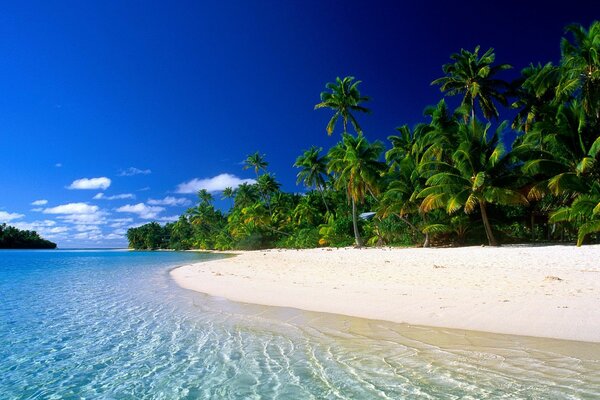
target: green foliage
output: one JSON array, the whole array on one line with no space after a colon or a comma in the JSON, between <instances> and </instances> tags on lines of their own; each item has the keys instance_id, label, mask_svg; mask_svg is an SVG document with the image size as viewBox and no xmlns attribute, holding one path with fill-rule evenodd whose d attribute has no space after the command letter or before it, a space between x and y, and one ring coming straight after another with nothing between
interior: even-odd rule
<instances>
[{"instance_id":1,"label":"green foliage","mask_svg":"<svg viewBox=\"0 0 600 400\"><path fill-rule=\"evenodd\" d=\"M369 142L354 115L369 112L361 104L369 100L357 90L360 82L349 76L327 84L315 109L326 108L334 111L326 130L331 135L338 120L342 119L343 129L340 141L322 155L323 148L311 147L296 158L294 167L298 168L297 182L310 191L301 195L283 192L273 173L267 171L266 156L257 152L246 157L244 168L254 170L256 183L225 189L219 196L230 201L227 214L213 207L213 193L199 191L197 203L175 222L161 226L154 222L127 231L130 247L138 249L257 249L271 247L299 248L362 245L361 232L368 245L449 245L480 244L484 237L489 243L558 240L586 243L600 240L600 22L593 22L588 29L577 24L566 27L567 38L562 39L560 64L532 64L521 71L521 76L510 84L498 79L498 74L511 66L496 63L493 48L480 55L478 46L473 52L463 50L450 56L453 62L442 66L445 76L434 81L448 95L462 95L461 107L451 111L443 100L423 110L426 120L412 127L403 124L388 139L392 146L386 149L381 142ZM487 120L494 120L501 116L497 104L506 105L508 96L517 114L510 126L522 134L509 144L501 137L508 123L492 126L477 119L476 106ZM377 212L367 221L358 218L360 212ZM354 128L356 135L347 133L348 121Z\"/></svg>"},{"instance_id":2,"label":"green foliage","mask_svg":"<svg viewBox=\"0 0 600 400\"><path fill-rule=\"evenodd\" d=\"M443 70L446 76L435 80L431 83L441 85L441 90L449 95L463 94L462 104L472 113L473 119L476 101L478 103L486 119L497 118L499 114L494 101L506 106L506 99L504 93L508 88L507 83L494 77L499 72L513 67L507 64L493 65L496 56L492 48L488 49L483 55L479 56L480 45L472 52L463 49L458 53L452 54L450 58L455 62L443 65Z\"/></svg>"},{"instance_id":3,"label":"green foliage","mask_svg":"<svg viewBox=\"0 0 600 400\"><path fill-rule=\"evenodd\" d=\"M343 129L343 133L347 133L347 124L349 120L357 133L362 133L361 128L353 113L354 112L369 113L368 109L360 105L360 104L369 100L369 98L360 94L358 86L362 81L354 81L354 77L348 76L342 79L337 77L335 82L326 83L326 88L330 91L321 93L321 102L315 105L315 109L328 108L334 111L334 114L327 125L326 130L329 136L331 135L339 118L342 117Z\"/></svg>"},{"instance_id":4,"label":"green foliage","mask_svg":"<svg viewBox=\"0 0 600 400\"><path fill-rule=\"evenodd\" d=\"M4 223L0 225L0 249L52 249L56 248L56 244L40 237L36 231L20 230L12 226L8 226Z\"/></svg>"}]
</instances>

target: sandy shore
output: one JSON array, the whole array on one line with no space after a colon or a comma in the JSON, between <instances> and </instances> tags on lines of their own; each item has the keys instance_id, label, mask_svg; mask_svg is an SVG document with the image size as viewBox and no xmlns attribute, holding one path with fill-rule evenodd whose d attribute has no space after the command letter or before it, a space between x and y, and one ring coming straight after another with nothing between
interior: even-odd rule
<instances>
[{"instance_id":1,"label":"sandy shore","mask_svg":"<svg viewBox=\"0 0 600 400\"><path fill-rule=\"evenodd\" d=\"M235 301L332 313L420 325L595 342L600 342L600 245L579 248L572 246L524 247L479 247L436 249L338 249L276 250L240 252L234 257L189 265L170 271L173 277L182 287Z\"/></svg>"}]
</instances>

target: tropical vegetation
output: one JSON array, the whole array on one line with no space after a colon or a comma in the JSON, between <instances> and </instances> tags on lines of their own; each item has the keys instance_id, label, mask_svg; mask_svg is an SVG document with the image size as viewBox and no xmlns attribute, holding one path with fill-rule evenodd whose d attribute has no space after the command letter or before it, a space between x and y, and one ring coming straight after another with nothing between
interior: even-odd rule
<instances>
[{"instance_id":1,"label":"tropical vegetation","mask_svg":"<svg viewBox=\"0 0 600 400\"><path fill-rule=\"evenodd\" d=\"M451 62L442 66L443 76L433 81L446 97L424 110L424 120L413 127L403 125L388 137L389 145L369 139L358 122L359 115L371 112L363 105L370 99L359 91L360 82L349 76L327 84L314 109L327 109L331 114L325 129L330 136L341 121L340 141L327 151L314 146L302 152L293 165L298 171L298 181L307 191L302 194L284 192L269 166L266 155L256 152L248 156L243 167L254 172L256 182L225 189L220 195L229 201L229 209L222 211L215 207L212 193L198 192L198 202L176 221L162 226L154 222L128 230L130 247L141 249L251 249L273 247L301 248L322 246L405 245L447 245L484 244L494 246L504 243L527 242L575 242L579 245L600 241L600 21L589 26L571 25L566 28L559 63L529 64L512 82L502 78L511 65L497 63L495 51L491 48L481 53L479 45L472 51L463 49L451 56Z\"/></svg>"},{"instance_id":2,"label":"tropical vegetation","mask_svg":"<svg viewBox=\"0 0 600 400\"><path fill-rule=\"evenodd\" d=\"M0 249L52 249L56 248L57 244L42 238L36 231L22 230L4 223L0 225Z\"/></svg>"}]
</instances>

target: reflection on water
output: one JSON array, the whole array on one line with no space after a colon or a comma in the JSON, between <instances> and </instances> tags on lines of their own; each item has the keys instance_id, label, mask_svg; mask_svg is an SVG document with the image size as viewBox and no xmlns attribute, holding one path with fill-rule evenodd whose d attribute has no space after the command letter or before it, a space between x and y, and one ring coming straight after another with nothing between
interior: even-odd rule
<instances>
[{"instance_id":1,"label":"reflection on water","mask_svg":"<svg viewBox=\"0 0 600 400\"><path fill-rule=\"evenodd\" d=\"M169 267L211 256L188 253L96 252L0 252L0 398L116 398L120 399L157 398L287 398L291 399L326 398L430 398L434 399L529 398L533 399L596 398L600 395L600 344L585 343L419 327L288 309L239 304L181 289L168 276Z\"/></svg>"}]
</instances>

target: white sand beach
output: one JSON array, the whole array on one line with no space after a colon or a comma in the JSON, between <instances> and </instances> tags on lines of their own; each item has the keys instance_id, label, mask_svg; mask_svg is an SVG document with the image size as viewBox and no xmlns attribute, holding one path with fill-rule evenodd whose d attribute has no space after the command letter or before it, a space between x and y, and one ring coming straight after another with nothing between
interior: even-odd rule
<instances>
[{"instance_id":1,"label":"white sand beach","mask_svg":"<svg viewBox=\"0 0 600 400\"><path fill-rule=\"evenodd\" d=\"M185 288L239 302L288 307L410 324L594 342L600 342L600 245L578 247L572 246L525 246L442 248L427 249L417 248L395 249L390 248L283 250L236 252L234 257L183 266L170 272L179 285Z\"/></svg>"}]
</instances>

